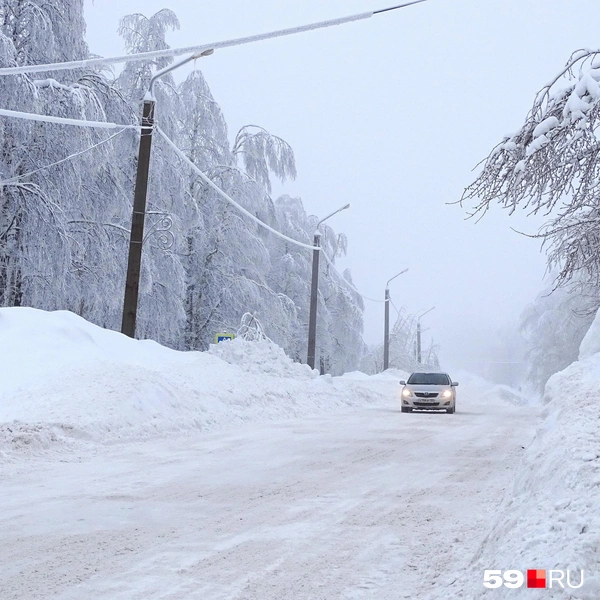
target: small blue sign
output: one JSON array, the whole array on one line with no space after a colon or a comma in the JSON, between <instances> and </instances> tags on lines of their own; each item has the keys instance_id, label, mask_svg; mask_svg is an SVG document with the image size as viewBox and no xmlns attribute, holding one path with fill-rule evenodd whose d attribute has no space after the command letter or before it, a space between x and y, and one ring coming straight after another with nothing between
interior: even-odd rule
<instances>
[{"instance_id":1,"label":"small blue sign","mask_svg":"<svg viewBox=\"0 0 600 600\"><path fill-rule=\"evenodd\" d=\"M229 333L217 333L215 337L215 343L219 343L223 341L232 340L235 338L235 334Z\"/></svg>"}]
</instances>

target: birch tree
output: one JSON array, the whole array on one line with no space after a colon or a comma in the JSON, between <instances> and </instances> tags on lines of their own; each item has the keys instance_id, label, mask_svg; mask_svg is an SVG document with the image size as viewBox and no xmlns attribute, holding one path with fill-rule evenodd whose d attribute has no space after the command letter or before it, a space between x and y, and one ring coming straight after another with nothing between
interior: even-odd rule
<instances>
[{"instance_id":1,"label":"birch tree","mask_svg":"<svg viewBox=\"0 0 600 600\"><path fill-rule=\"evenodd\" d=\"M89 209L95 210L101 199L93 206L87 195L98 182L96 164L102 164L110 145L94 150L93 146L106 139L106 134L99 134L89 129L76 130L65 126L2 118L0 137L3 181L0 202L0 300L3 305L32 305L41 308L71 308L94 320L98 315L87 310L90 304L83 301L83 293L90 295L89 284L99 278L89 255L82 261L89 237L74 235L71 224L90 220ZM84 37L83 2L75 0L68 2L59 1L29 2L5 1L0 12L2 66L81 59L89 56ZM106 120L105 107L115 100L102 75L95 71L62 71L39 80L25 75L1 79L0 90L4 107L25 111L79 119ZM103 177L112 178L113 172L104 172Z\"/></svg>"},{"instance_id":2,"label":"birch tree","mask_svg":"<svg viewBox=\"0 0 600 600\"><path fill-rule=\"evenodd\" d=\"M306 360L308 329L308 323L312 267L312 252L275 236L269 236L268 243L271 256L271 269L267 279L272 289L290 299L293 304L294 316L289 325L288 332L288 339L284 347L287 353L299 362ZM276 228L287 236L307 244L311 244L314 224L307 214L300 198L294 198L284 194L275 201L275 218Z\"/></svg>"},{"instance_id":3,"label":"birch tree","mask_svg":"<svg viewBox=\"0 0 600 600\"><path fill-rule=\"evenodd\" d=\"M463 200L473 206L472 214L479 217L486 213L492 204L498 204L512 213L519 207L531 214L540 214L548 217L548 222L536 236L542 240L547 252L550 265L557 270L557 284L580 283L591 284L596 288L600 288L600 196L597 191L600 184L600 157L597 132L600 125L600 52L583 50L574 53L565 66L550 82L539 91L532 107L520 129L497 145L483 164L482 171L476 180L465 192Z\"/></svg>"},{"instance_id":4,"label":"birch tree","mask_svg":"<svg viewBox=\"0 0 600 600\"><path fill-rule=\"evenodd\" d=\"M294 304L288 298L270 288L267 281L271 259L267 245L267 235L256 224L238 212L191 172L187 177L186 192L189 229L186 235L186 277L188 285L186 299L186 337L191 348L205 348L217 331L235 331L242 316L249 311L264 323L267 335L282 346L286 344ZM182 108L179 129L187 156L218 185L241 205L260 219L268 223L274 220L274 207L269 195L271 174L284 179L296 175L293 151L288 144L261 128L245 127L236 135L232 149L228 145L226 124L201 73L195 70L178 89Z\"/></svg>"}]
</instances>

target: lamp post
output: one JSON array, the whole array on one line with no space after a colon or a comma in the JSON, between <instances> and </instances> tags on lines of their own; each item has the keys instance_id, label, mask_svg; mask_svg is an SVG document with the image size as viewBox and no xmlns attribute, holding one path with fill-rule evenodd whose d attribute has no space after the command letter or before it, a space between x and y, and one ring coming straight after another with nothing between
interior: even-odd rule
<instances>
[{"instance_id":1,"label":"lamp post","mask_svg":"<svg viewBox=\"0 0 600 600\"><path fill-rule=\"evenodd\" d=\"M421 349L421 332L420 319L424 316L430 312L435 309L435 306L424 312L418 316L417 323L417 340L416 347L417 361L420 366L422 360Z\"/></svg>"},{"instance_id":2,"label":"lamp post","mask_svg":"<svg viewBox=\"0 0 600 600\"><path fill-rule=\"evenodd\" d=\"M307 363L313 370L315 367L316 341L317 304L318 290L319 261L320 247L320 234L317 229L323 222L341 211L349 208L351 204L346 204L318 222L315 229L313 244L314 247L313 254L311 290L309 315L308 342Z\"/></svg>"},{"instance_id":3,"label":"lamp post","mask_svg":"<svg viewBox=\"0 0 600 600\"><path fill-rule=\"evenodd\" d=\"M128 262L124 297L121 332L134 339L136 326L142 251L146 208L146 203L154 119L155 100L153 94L153 87L156 80L170 72L196 59L212 54L215 50L209 49L193 55L157 72L151 79L148 90L144 98L142 114L142 126L138 158L128 258Z\"/></svg>"},{"instance_id":4,"label":"lamp post","mask_svg":"<svg viewBox=\"0 0 600 600\"><path fill-rule=\"evenodd\" d=\"M384 358L383 371L387 370L389 366L389 306L390 302L389 289L389 285L392 280L410 270L407 268L402 271L387 281L385 291L385 307L384 330Z\"/></svg>"}]
</instances>

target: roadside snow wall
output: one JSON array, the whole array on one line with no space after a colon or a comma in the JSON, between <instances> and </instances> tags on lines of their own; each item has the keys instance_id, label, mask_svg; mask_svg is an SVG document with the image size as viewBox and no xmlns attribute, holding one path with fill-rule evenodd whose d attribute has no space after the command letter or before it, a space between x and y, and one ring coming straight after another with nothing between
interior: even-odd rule
<instances>
[{"instance_id":1,"label":"roadside snow wall","mask_svg":"<svg viewBox=\"0 0 600 600\"><path fill-rule=\"evenodd\" d=\"M581 345L580 360L552 377L545 387L543 422L530 445L526 448L512 488L507 491L497 516L465 572L455 574L444 588L437 590L429 598L499 599L532 598L567 598L583 600L600 600L600 320L599 316ZM572 570L574 585L579 584L579 571L584 570L584 585L579 589L561 588L554 583L553 589L540 590L499 588L487 590L483 585L484 569L509 570L545 569Z\"/></svg>"},{"instance_id":2,"label":"roadside snow wall","mask_svg":"<svg viewBox=\"0 0 600 600\"><path fill-rule=\"evenodd\" d=\"M54 448L84 444L111 443L200 430L210 430L257 422L312 416L374 403L392 387L386 379L363 381L319 375L307 366L292 362L279 347L269 342L226 341L206 352L176 352L151 341L133 340L117 332L102 329L67 311L48 312L27 308L1 308L0 316L0 456L18 452L39 453Z\"/></svg>"}]
</instances>

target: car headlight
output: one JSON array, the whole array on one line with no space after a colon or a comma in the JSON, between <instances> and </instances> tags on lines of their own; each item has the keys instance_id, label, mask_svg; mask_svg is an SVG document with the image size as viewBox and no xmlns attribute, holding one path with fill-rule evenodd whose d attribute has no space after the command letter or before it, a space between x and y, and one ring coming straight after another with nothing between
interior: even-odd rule
<instances>
[{"instance_id":1,"label":"car headlight","mask_svg":"<svg viewBox=\"0 0 600 600\"><path fill-rule=\"evenodd\" d=\"M450 398L452 395L452 391L450 390L445 390L444 392L443 390L442 397L445 398Z\"/></svg>"},{"instance_id":2,"label":"car headlight","mask_svg":"<svg viewBox=\"0 0 600 600\"><path fill-rule=\"evenodd\" d=\"M402 391L402 396L407 397L413 396L412 395L412 393L410 389L406 388L405 387Z\"/></svg>"}]
</instances>

